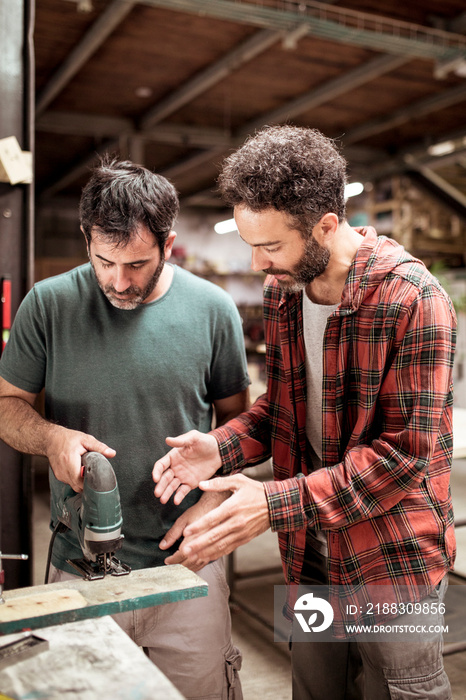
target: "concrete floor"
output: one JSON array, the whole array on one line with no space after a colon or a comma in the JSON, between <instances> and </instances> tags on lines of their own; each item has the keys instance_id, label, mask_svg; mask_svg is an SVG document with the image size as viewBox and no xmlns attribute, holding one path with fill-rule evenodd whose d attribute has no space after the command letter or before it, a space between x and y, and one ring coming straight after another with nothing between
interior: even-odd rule
<instances>
[{"instance_id":1,"label":"concrete floor","mask_svg":"<svg viewBox=\"0 0 466 700\"><path fill-rule=\"evenodd\" d=\"M234 641L243 652L243 668L241 673L244 700L291 700L291 674L289 653L286 642L274 642L273 625L273 585L282 585L283 581L281 573L276 536L268 532L236 551L234 555L234 577L232 581L232 616ZM38 584L43 582L49 537L48 524L48 496L44 474L38 469L36 481L36 494L34 502L34 583ZM453 689L453 700L466 700L466 651L445 656L445 665ZM452 490L456 520L466 520L466 459L454 460L452 472ZM458 551L456 571L464 576L464 580L451 577L453 583L466 584L466 526L457 529ZM447 619L457 619L459 613L466 617L466 596L459 596L461 610L447 610ZM265 570L270 572L266 575L250 575ZM461 641L466 642L466 635Z\"/></svg>"}]
</instances>

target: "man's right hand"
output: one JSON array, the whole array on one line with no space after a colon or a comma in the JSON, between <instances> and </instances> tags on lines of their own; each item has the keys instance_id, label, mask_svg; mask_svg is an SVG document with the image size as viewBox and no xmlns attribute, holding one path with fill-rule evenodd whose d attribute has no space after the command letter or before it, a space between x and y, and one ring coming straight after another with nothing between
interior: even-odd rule
<instances>
[{"instance_id":1,"label":"man's right hand","mask_svg":"<svg viewBox=\"0 0 466 700\"><path fill-rule=\"evenodd\" d=\"M78 431L67 429L60 426L55 426L50 432L47 451L47 457L55 476L58 480L70 485L74 491L79 492L83 491L83 480L81 476L81 459L83 454L92 451L101 453L108 458L116 456L116 451L98 440L91 435Z\"/></svg>"},{"instance_id":2,"label":"man's right hand","mask_svg":"<svg viewBox=\"0 0 466 700\"><path fill-rule=\"evenodd\" d=\"M213 435L193 430L175 438L167 437L166 442L172 449L162 458L155 463L152 474L153 478L157 485L154 490L155 495L163 505L168 501L172 494L175 493L174 501L175 505L179 505L190 490L197 487L200 481L207 480L217 472L221 465L221 459L217 441Z\"/></svg>"}]
</instances>

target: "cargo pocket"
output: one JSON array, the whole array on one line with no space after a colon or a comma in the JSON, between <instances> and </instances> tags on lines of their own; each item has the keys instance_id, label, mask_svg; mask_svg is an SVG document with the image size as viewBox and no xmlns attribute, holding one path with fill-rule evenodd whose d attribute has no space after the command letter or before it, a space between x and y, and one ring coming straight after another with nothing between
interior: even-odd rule
<instances>
[{"instance_id":1,"label":"cargo pocket","mask_svg":"<svg viewBox=\"0 0 466 700\"><path fill-rule=\"evenodd\" d=\"M387 679L389 694L391 700L419 700L420 697L424 700L452 700L450 685L448 678L443 668L427 676L417 678L413 677L404 679Z\"/></svg>"},{"instance_id":2,"label":"cargo pocket","mask_svg":"<svg viewBox=\"0 0 466 700\"><path fill-rule=\"evenodd\" d=\"M243 700L243 697L239 673L242 663L242 655L238 648L231 645L225 655L226 692L224 696L225 700Z\"/></svg>"}]
</instances>

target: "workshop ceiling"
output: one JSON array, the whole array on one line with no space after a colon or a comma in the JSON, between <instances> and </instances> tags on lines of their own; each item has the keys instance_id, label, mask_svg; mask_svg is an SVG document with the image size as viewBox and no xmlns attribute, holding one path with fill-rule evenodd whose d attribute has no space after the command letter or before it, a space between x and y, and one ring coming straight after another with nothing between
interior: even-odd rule
<instances>
[{"instance_id":1,"label":"workshop ceiling","mask_svg":"<svg viewBox=\"0 0 466 700\"><path fill-rule=\"evenodd\" d=\"M466 16L464 0L426 0L422 2L391 0L352 0L327 4L301 0L37 0L35 15L36 111L36 176L38 203L78 195L98 154L107 151L127 157L171 178L186 203L201 206L219 206L214 185L222 159L261 125L284 122L316 127L339 142L350 165L350 179L372 179L407 171L416 172L466 205Z\"/></svg>"}]
</instances>

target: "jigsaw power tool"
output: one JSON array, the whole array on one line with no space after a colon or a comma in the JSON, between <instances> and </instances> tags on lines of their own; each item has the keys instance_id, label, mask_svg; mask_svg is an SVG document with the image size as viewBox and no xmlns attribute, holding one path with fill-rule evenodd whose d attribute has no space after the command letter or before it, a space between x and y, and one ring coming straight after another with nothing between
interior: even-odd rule
<instances>
[{"instance_id":1,"label":"jigsaw power tool","mask_svg":"<svg viewBox=\"0 0 466 700\"><path fill-rule=\"evenodd\" d=\"M68 485L64 484L58 507L58 520L77 536L83 553L83 559L67 560L83 577L90 580L102 578L107 574L118 576L127 574L131 571L130 567L120 562L113 554L122 547L123 534L121 534L122 518L119 492L115 474L110 462L101 454L96 452L88 452L82 456L83 493L76 494Z\"/></svg>"}]
</instances>

